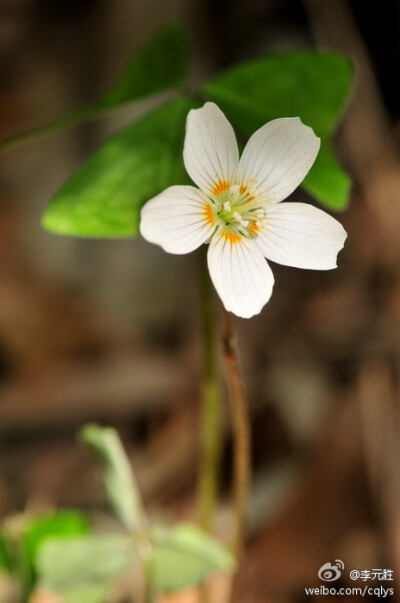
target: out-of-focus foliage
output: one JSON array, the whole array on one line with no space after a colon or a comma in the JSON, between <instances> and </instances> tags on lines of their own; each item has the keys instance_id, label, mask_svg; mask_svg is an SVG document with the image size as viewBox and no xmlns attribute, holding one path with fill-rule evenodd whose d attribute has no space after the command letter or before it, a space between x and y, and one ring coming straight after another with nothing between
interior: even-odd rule
<instances>
[{"instance_id":1,"label":"out-of-focus foliage","mask_svg":"<svg viewBox=\"0 0 400 603\"><path fill-rule=\"evenodd\" d=\"M157 527L153 530L153 548L154 552L153 565L153 579L156 590L166 592L201 583L211 574L216 572L229 573L234 571L235 563L231 554L218 542L193 525L189 524L179 524L170 529Z\"/></svg>"},{"instance_id":2,"label":"out-of-focus foliage","mask_svg":"<svg viewBox=\"0 0 400 603\"><path fill-rule=\"evenodd\" d=\"M81 436L84 442L94 451L99 464L107 497L116 514L132 537L131 541L132 555L134 543L138 547L138 551L146 550L145 562L149 570L150 588L157 593L175 590L200 583L212 573L233 571L235 565L233 557L223 545L192 524L181 524L171 528L162 526L151 525L147 519L133 473L116 430L88 424L83 430ZM125 541L115 541L114 545L125 547ZM44 566L44 571L51 566L51 555L48 556L49 563ZM49 581L45 578L44 585L49 587Z\"/></svg>"},{"instance_id":3,"label":"out-of-focus foliage","mask_svg":"<svg viewBox=\"0 0 400 603\"><path fill-rule=\"evenodd\" d=\"M23 548L30 566L34 568L36 564L38 552L43 542L50 538L62 536L64 538L87 533L90 528L88 520L83 514L73 511L60 511L53 514L41 516L34 518L26 524L22 534L22 538Z\"/></svg>"},{"instance_id":4,"label":"out-of-focus foliage","mask_svg":"<svg viewBox=\"0 0 400 603\"><path fill-rule=\"evenodd\" d=\"M44 214L43 223L46 228L57 233L81 236L108 237L124 237L138 234L140 209L147 200L169 186L186 180L187 176L183 166L182 151L186 116L193 103L190 99L180 98L165 105L132 124L116 135L98 150L95 154L66 184L58 193Z\"/></svg>"},{"instance_id":5,"label":"out-of-focus foliage","mask_svg":"<svg viewBox=\"0 0 400 603\"><path fill-rule=\"evenodd\" d=\"M130 464L118 435L114 429L90 424L83 429L80 435L83 442L93 451L99 466L106 495L113 510L125 528L126 534L93 534L86 516L76 511L61 511L39 516L19 516L7 519L0 535L0 571L13 574L26 600L32 592L39 593L46 592L55 593L67 603L100 603L104 601L112 581L120 575L130 566L142 562L152 592L161 593L198 584L216 572L231 573L236 565L232 556L223 544L193 525L184 524L168 527L151 524L147 518Z\"/></svg>"},{"instance_id":6,"label":"out-of-focus foliage","mask_svg":"<svg viewBox=\"0 0 400 603\"><path fill-rule=\"evenodd\" d=\"M206 84L204 91L208 98L216 102L234 124L248 137L265 123L275 118L299 116L305 124L310 126L322 140L321 148L317 160L302 185L331 209L343 209L347 202L350 183L349 179L336 160L329 142L329 137L336 128L345 102L348 97L353 77L353 70L349 61L343 56L329 52L307 51L303 52L283 54L248 62L232 69Z\"/></svg>"},{"instance_id":7,"label":"out-of-focus foliage","mask_svg":"<svg viewBox=\"0 0 400 603\"><path fill-rule=\"evenodd\" d=\"M127 457L124 451L120 440L116 431L111 428L102 428L94 424L85 426L81 433L81 439L92 451L95 455L100 467L103 484L107 497L115 513L128 532L132 532L143 529L144 511L139 491Z\"/></svg>"},{"instance_id":8,"label":"out-of-focus foliage","mask_svg":"<svg viewBox=\"0 0 400 603\"><path fill-rule=\"evenodd\" d=\"M179 524L172 528L158 527L151 528L145 535L134 538L122 535L93 535L64 539L51 539L41 548L38 560L38 571L39 575L38 588L55 592L60 595L69 603L100 603L104 600L111 581L139 559L134 549L136 543L145 538L147 542L146 555L147 576L151 583L151 590L156 593L168 592L199 584L211 575L218 572L232 572L235 566L233 558L224 546L191 524Z\"/></svg>"},{"instance_id":9,"label":"out-of-focus foliage","mask_svg":"<svg viewBox=\"0 0 400 603\"><path fill-rule=\"evenodd\" d=\"M67 539L59 538L48 541L41 547L37 563L39 578L37 588L54 592L60 595L69 603L100 603L104 600L111 581L138 560L135 550L136 543L143 547L142 539L146 539L146 565L148 570L146 574L151 584L151 590L156 593L168 592L199 584L211 575L218 572L230 573L234 570L235 564L233 558L223 545L191 524L179 524L172 528L154 527L136 539L125 535L90 535Z\"/></svg>"},{"instance_id":10,"label":"out-of-focus foliage","mask_svg":"<svg viewBox=\"0 0 400 603\"><path fill-rule=\"evenodd\" d=\"M0 567L16 574L19 578L22 590L26 596L30 593L36 581L38 555L41 548L45 543L54 538L61 537L65 539L88 533L90 526L88 519L81 513L73 511L59 511L54 513L35 516L16 516L5 521L3 533L0 539Z\"/></svg>"},{"instance_id":11,"label":"out-of-focus foliage","mask_svg":"<svg viewBox=\"0 0 400 603\"><path fill-rule=\"evenodd\" d=\"M41 550L38 558L39 588L57 593L63 597L67 603L101 603L105 600L110 581L124 571L132 560L132 544L127 536L121 535L89 535L67 539L54 539L45 543Z\"/></svg>"}]
</instances>

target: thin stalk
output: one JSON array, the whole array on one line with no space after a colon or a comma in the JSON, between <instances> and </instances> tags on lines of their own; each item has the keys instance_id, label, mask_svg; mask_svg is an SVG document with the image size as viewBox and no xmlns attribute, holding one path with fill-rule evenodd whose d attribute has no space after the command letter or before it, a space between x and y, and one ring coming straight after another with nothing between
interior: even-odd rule
<instances>
[{"instance_id":1,"label":"thin stalk","mask_svg":"<svg viewBox=\"0 0 400 603\"><path fill-rule=\"evenodd\" d=\"M223 342L223 355L230 402L233 428L234 442L233 469L233 509L234 515L232 541L231 548L237 559L239 558L244 544L246 511L251 474L250 447L250 426L247 402L239 364L237 346L232 323L232 315L224 309Z\"/></svg>"},{"instance_id":2,"label":"thin stalk","mask_svg":"<svg viewBox=\"0 0 400 603\"><path fill-rule=\"evenodd\" d=\"M151 556L147 558L142 558L142 562L144 567L144 575L145 581L143 597L143 603L155 603L157 599L158 595L154 585L154 571L153 560Z\"/></svg>"},{"instance_id":3,"label":"thin stalk","mask_svg":"<svg viewBox=\"0 0 400 603\"><path fill-rule=\"evenodd\" d=\"M213 302L213 294L207 268L205 256L203 252L200 257L201 296L203 346L203 379L201 395L201 455L198 488L198 513L200 526L208 532L212 532L212 525L218 494L218 480L221 456L222 432L222 405L218 366L217 347L216 317Z\"/></svg>"},{"instance_id":4,"label":"thin stalk","mask_svg":"<svg viewBox=\"0 0 400 603\"><path fill-rule=\"evenodd\" d=\"M56 119L48 123L31 129L2 141L0 141L0 155L4 154L11 151L43 139L47 138L64 130L78 125L86 121L93 120L101 116L106 112L104 108L98 107L86 108Z\"/></svg>"},{"instance_id":5,"label":"thin stalk","mask_svg":"<svg viewBox=\"0 0 400 603\"><path fill-rule=\"evenodd\" d=\"M133 490L135 494L135 515L139 522L131 532L134 539L137 534L141 534L136 542L137 552L142 564L144 582L142 595L143 603L155 603L157 598L157 592L155 588L154 581L153 545L149 533L150 523L142 498L139 488L138 488L134 474L132 473Z\"/></svg>"},{"instance_id":6,"label":"thin stalk","mask_svg":"<svg viewBox=\"0 0 400 603\"><path fill-rule=\"evenodd\" d=\"M32 128L21 133L0 141L0 156L9 152L15 150L59 133L60 132L79 125L88 122L104 117L140 98L135 98L130 101L129 99L116 104L108 103L106 98L81 109L55 119L49 122ZM176 94L172 93L169 98L175 98ZM178 88L177 93L180 93Z\"/></svg>"}]
</instances>

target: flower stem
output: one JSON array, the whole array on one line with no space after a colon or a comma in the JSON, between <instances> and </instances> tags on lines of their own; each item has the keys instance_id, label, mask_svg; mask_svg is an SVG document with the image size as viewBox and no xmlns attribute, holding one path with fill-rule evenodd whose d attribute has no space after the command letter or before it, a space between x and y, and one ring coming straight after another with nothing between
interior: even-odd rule
<instances>
[{"instance_id":1,"label":"flower stem","mask_svg":"<svg viewBox=\"0 0 400 603\"><path fill-rule=\"evenodd\" d=\"M203 369L204 373L201 396L201 451L200 470L198 488L198 510L200 526L208 532L212 532L212 524L218 493L218 479L221 455L222 435L222 410L216 342L217 343L216 322L211 285L207 269L206 259L203 252L200 258L202 320L203 346Z\"/></svg>"},{"instance_id":2,"label":"flower stem","mask_svg":"<svg viewBox=\"0 0 400 603\"><path fill-rule=\"evenodd\" d=\"M246 511L251 474L250 443L250 426L246 396L240 371L236 340L234 334L231 314L224 309L223 342L223 355L232 416L234 441L233 474L233 494L234 520L232 540L232 550L236 557L239 558L244 544Z\"/></svg>"},{"instance_id":3,"label":"flower stem","mask_svg":"<svg viewBox=\"0 0 400 603\"><path fill-rule=\"evenodd\" d=\"M155 603L157 599L157 594L154 583L154 573L153 560L150 556L148 559L141 560L144 566L144 575L145 581L143 597L143 603Z\"/></svg>"}]
</instances>

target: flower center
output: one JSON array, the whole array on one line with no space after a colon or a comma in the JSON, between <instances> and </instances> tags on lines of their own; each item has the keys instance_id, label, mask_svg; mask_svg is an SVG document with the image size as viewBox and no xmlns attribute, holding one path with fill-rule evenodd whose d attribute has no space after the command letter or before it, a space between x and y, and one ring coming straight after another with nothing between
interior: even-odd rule
<instances>
[{"instance_id":1,"label":"flower center","mask_svg":"<svg viewBox=\"0 0 400 603\"><path fill-rule=\"evenodd\" d=\"M235 184L231 185L227 183L218 183L214 189L212 198L213 208L213 212L224 231L242 235L248 237L254 237L260 229L262 221L265 216L265 211L262 206L262 203L255 192L248 186Z\"/></svg>"}]
</instances>

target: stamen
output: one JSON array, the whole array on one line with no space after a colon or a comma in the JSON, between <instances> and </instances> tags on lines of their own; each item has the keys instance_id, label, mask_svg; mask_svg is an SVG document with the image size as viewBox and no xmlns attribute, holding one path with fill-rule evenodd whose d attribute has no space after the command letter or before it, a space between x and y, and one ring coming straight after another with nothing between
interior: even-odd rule
<instances>
[{"instance_id":1,"label":"stamen","mask_svg":"<svg viewBox=\"0 0 400 603\"><path fill-rule=\"evenodd\" d=\"M244 220L242 216L237 212L236 211L233 215L234 219L242 226L246 228L249 224L250 223L246 220Z\"/></svg>"},{"instance_id":2,"label":"stamen","mask_svg":"<svg viewBox=\"0 0 400 603\"><path fill-rule=\"evenodd\" d=\"M223 205L223 208L227 211L231 211L232 209L230 204L227 200Z\"/></svg>"}]
</instances>

